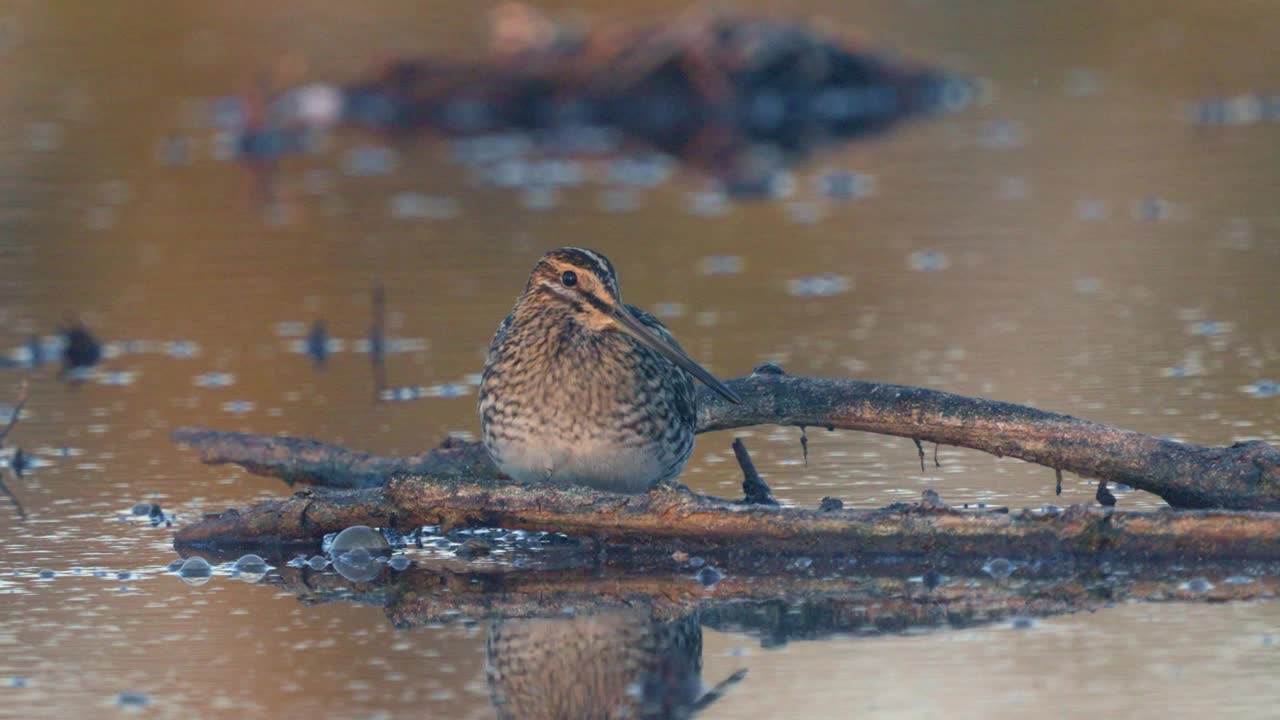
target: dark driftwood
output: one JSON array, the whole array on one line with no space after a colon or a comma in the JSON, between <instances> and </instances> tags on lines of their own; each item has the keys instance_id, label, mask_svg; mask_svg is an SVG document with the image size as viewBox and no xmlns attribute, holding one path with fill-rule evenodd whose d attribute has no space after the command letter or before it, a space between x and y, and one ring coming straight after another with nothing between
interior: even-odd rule
<instances>
[{"instance_id":1,"label":"dark driftwood","mask_svg":"<svg viewBox=\"0 0 1280 720\"><path fill-rule=\"evenodd\" d=\"M700 386L698 398L698 430L704 432L765 424L836 428L879 433L981 450L1152 492L1178 508L1213 508L1247 510L1280 510L1280 451L1259 440L1225 447L1205 447L1183 444L1029 407L908 386L880 384L855 380L789 376L768 365L749 376L727 382L745 401L737 406ZM206 463L236 463L258 473L335 487L373 487L395 474L491 478L499 475L478 446L464 443L407 458L388 458L355 452L309 440L233 434L182 428L174 433L174 440L200 450Z\"/></svg>"},{"instance_id":2,"label":"dark driftwood","mask_svg":"<svg viewBox=\"0 0 1280 720\"><path fill-rule=\"evenodd\" d=\"M883 509L822 511L736 503L666 487L641 495L619 495L583 489L520 485L498 479L397 477L383 487L358 490L309 489L285 499L266 501L246 509L213 514L179 530L174 542L179 549L289 546L315 543L322 535L359 524L408 530L429 524L446 528L492 526L516 529L552 529L631 552L669 553L679 551L759 563L825 557L971 559L997 557L1043 561L1105 558L1171 562L1280 560L1280 514L1214 511L1122 513L1079 505L1059 513L972 513L951 508L930 497L920 504L892 506Z\"/></svg>"}]
</instances>

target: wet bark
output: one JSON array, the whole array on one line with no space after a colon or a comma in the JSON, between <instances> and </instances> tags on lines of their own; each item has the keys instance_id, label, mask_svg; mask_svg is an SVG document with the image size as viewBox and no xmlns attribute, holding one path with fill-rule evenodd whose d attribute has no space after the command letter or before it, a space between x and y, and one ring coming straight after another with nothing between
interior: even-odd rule
<instances>
[{"instance_id":1,"label":"wet bark","mask_svg":"<svg viewBox=\"0 0 1280 720\"><path fill-rule=\"evenodd\" d=\"M1280 510L1280 451L1259 440L1219 448L1183 444L1030 407L909 386L881 384L856 380L789 376L772 366L762 366L752 375L727 382L745 401L736 406L701 386L698 397L698 431L705 432L766 424L857 430L969 448L1015 458L1099 480L1122 483L1158 495L1175 508L1212 508L1246 510ZM434 477L500 477L478 444L461 443L407 458L387 458L348 450L310 440L248 435L184 428L173 433L177 442L200 450L205 463L236 463L256 473L333 487L375 487L393 475L416 474Z\"/></svg>"},{"instance_id":2,"label":"wet bark","mask_svg":"<svg viewBox=\"0 0 1280 720\"><path fill-rule=\"evenodd\" d=\"M531 486L484 478L411 476L394 478L383 487L357 490L307 489L288 498L212 515L179 530L174 543L180 549L285 548L315 544L325 534L359 524L409 531L424 525L550 530L594 540L603 550L651 554L690 553L756 564L828 557L911 558L956 561L1000 557L1040 562L1108 558L1123 562L1280 561L1280 514L1211 511L1126 513L1077 505L1064 512L976 513L946 506L932 492L919 504L901 504L875 510L844 509L823 511L739 503L699 495L682 488L663 487L642 495L620 495L584 489Z\"/></svg>"}]
</instances>

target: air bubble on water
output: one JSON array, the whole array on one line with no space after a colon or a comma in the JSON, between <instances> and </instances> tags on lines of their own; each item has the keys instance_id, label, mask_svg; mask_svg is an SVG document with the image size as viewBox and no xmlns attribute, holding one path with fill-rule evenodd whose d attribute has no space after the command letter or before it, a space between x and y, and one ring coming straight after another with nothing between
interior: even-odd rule
<instances>
[{"instance_id":1,"label":"air bubble on water","mask_svg":"<svg viewBox=\"0 0 1280 720\"><path fill-rule=\"evenodd\" d=\"M406 556L402 554L398 554L391 557L388 562L389 567L396 571L402 571L408 568L410 564L410 559Z\"/></svg>"},{"instance_id":2,"label":"air bubble on water","mask_svg":"<svg viewBox=\"0 0 1280 720\"><path fill-rule=\"evenodd\" d=\"M185 560L179 568L178 574L185 578L206 578L212 575L212 567L208 561L202 557L194 556Z\"/></svg>"},{"instance_id":3,"label":"air bubble on water","mask_svg":"<svg viewBox=\"0 0 1280 720\"><path fill-rule=\"evenodd\" d=\"M1016 568L1012 562L1004 558L996 558L990 560L982 566L982 570L991 577L998 580L1006 579L1011 576Z\"/></svg>"},{"instance_id":4,"label":"air bubble on water","mask_svg":"<svg viewBox=\"0 0 1280 720\"><path fill-rule=\"evenodd\" d=\"M306 563L312 570L322 570L329 565L329 559L321 555L315 555Z\"/></svg>"},{"instance_id":5,"label":"air bubble on water","mask_svg":"<svg viewBox=\"0 0 1280 720\"><path fill-rule=\"evenodd\" d=\"M1188 592L1198 594L1206 593L1216 588L1209 580L1203 577L1198 577L1183 583L1179 585L1179 589Z\"/></svg>"},{"instance_id":6,"label":"air bubble on water","mask_svg":"<svg viewBox=\"0 0 1280 720\"><path fill-rule=\"evenodd\" d=\"M271 569L264 559L258 555L254 554L246 554L237 559L232 568L238 572L250 574L264 574Z\"/></svg>"},{"instance_id":7,"label":"air bubble on water","mask_svg":"<svg viewBox=\"0 0 1280 720\"><path fill-rule=\"evenodd\" d=\"M390 546L385 537L378 531L368 526L356 525L345 529L336 535L325 551L332 557L336 557L357 549L361 549L367 552L380 553L389 550Z\"/></svg>"}]
</instances>

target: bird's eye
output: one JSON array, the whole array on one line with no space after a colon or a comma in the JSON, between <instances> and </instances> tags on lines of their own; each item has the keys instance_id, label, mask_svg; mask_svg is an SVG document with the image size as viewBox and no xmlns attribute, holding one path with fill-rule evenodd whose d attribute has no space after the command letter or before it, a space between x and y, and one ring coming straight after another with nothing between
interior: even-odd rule
<instances>
[{"instance_id":1,"label":"bird's eye","mask_svg":"<svg viewBox=\"0 0 1280 720\"><path fill-rule=\"evenodd\" d=\"M572 271L564 271L561 277L561 280L564 286L568 287L572 287L576 285L578 281L576 273Z\"/></svg>"}]
</instances>

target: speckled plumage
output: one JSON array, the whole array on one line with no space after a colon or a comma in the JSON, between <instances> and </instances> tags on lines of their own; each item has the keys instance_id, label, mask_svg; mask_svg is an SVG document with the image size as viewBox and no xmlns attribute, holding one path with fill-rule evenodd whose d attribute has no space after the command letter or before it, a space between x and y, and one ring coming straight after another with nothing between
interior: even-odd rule
<instances>
[{"instance_id":1,"label":"speckled plumage","mask_svg":"<svg viewBox=\"0 0 1280 720\"><path fill-rule=\"evenodd\" d=\"M618 610L580 617L548 619L502 620L490 625L486 670L492 700L501 719L562 720L628 718L690 718L702 693L701 671L702 633L696 615L670 621L658 621L643 610Z\"/></svg>"},{"instance_id":2,"label":"speckled plumage","mask_svg":"<svg viewBox=\"0 0 1280 720\"><path fill-rule=\"evenodd\" d=\"M621 306L645 327L679 351L677 341L653 315L621 303L615 272L606 258L591 251L567 248L550 252L536 265L525 290L495 335L487 355L480 390L479 406L484 444L502 472L518 480L584 485L619 492L641 492L679 475L692 452L695 426L694 378L663 355L609 321L609 313ZM568 267L581 278L573 288L556 287L555 283Z\"/></svg>"}]
</instances>

